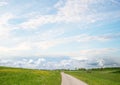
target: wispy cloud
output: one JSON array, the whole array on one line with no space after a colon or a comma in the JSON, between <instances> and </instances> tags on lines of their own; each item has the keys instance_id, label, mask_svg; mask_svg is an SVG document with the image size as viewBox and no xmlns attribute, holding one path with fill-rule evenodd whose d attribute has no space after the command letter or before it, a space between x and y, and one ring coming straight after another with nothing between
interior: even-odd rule
<instances>
[{"instance_id":1,"label":"wispy cloud","mask_svg":"<svg viewBox=\"0 0 120 85\"><path fill-rule=\"evenodd\" d=\"M35 29L41 26L42 25L44 25L48 23L72 23L70 22L77 23L85 24L94 23L100 21L109 20L110 18L108 17L113 17L110 19L115 19L119 17L120 11L110 12L105 12L99 11L101 12L97 13L97 9L94 7L92 6L94 5L98 5L101 9L101 10L103 9L101 5L105 5L104 0L90 0L92 1L88 0L75 0L73 1L69 0L63 1L65 0L61 0L57 2L54 7L56 8L57 12L56 14L50 15L40 15L30 18L26 21L20 24L19 26L22 28L28 29L32 28L32 29L34 28ZM112 15L115 14L115 16Z\"/></svg>"},{"instance_id":2,"label":"wispy cloud","mask_svg":"<svg viewBox=\"0 0 120 85\"><path fill-rule=\"evenodd\" d=\"M29 51L33 48L30 47L30 45L27 45L29 44L22 42L24 43L21 43L17 45L10 47L0 46L0 53L1 51L0 55L2 58L6 56L7 57L16 56L25 56L29 54L28 52L27 54L27 51L31 52ZM7 56L6 55L7 52ZM10 56L8 56L8 55L9 55Z\"/></svg>"},{"instance_id":3,"label":"wispy cloud","mask_svg":"<svg viewBox=\"0 0 120 85\"><path fill-rule=\"evenodd\" d=\"M40 68L44 67L46 66L48 68L52 66L55 68L69 67L76 67L90 65L90 66L97 65L97 67L100 63L98 58L97 60L96 57L100 58L102 55L102 59L106 62L108 60L107 64L111 64L112 63L110 63L113 58L114 62L112 64L116 64L118 65L118 61L113 57L118 58L119 54L120 31L119 27L120 27L119 23L120 19L120 11L119 7L120 2L117 0L58 0L54 0L49 3L47 3L41 0L37 1L31 0L31 2L27 1L19 1L19 5L17 0L8 1L10 2L10 4L7 2L3 0L0 3L0 57L1 59L5 57L7 58L11 58L10 60L1 60L1 65L11 65L34 68L39 68L40 65L42 65ZM60 65L59 64L55 62L47 61L45 58L36 60L32 59L14 60L17 62L13 63L14 59L12 61L12 56L18 58L18 56L24 57L27 56L34 56L38 57L42 55L57 55L56 57L65 55L71 56L71 59L59 61ZM111 60L106 59L105 56L112 56ZM75 63L71 66L70 63ZM4 63L7 62L9 63Z\"/></svg>"},{"instance_id":4,"label":"wispy cloud","mask_svg":"<svg viewBox=\"0 0 120 85\"><path fill-rule=\"evenodd\" d=\"M11 30L15 29L13 28L15 27L11 27L13 26L9 24L9 20L13 19L15 16L14 15L10 13L5 13L7 14L2 14L0 17L0 38L2 38L10 36L11 32Z\"/></svg>"},{"instance_id":5,"label":"wispy cloud","mask_svg":"<svg viewBox=\"0 0 120 85\"><path fill-rule=\"evenodd\" d=\"M0 25L4 25L8 24L8 21L13 18L13 15L9 13L5 13L7 14L2 14L0 17Z\"/></svg>"},{"instance_id":6,"label":"wispy cloud","mask_svg":"<svg viewBox=\"0 0 120 85\"><path fill-rule=\"evenodd\" d=\"M116 53L119 52L120 49L112 48L100 48L102 49L98 48L100 49L95 48L93 49L87 49L78 51L74 51L69 53L66 53L66 55L72 56L73 59L82 60L90 60L94 59L92 60L102 58L110 57L113 56L111 57L116 56ZM117 55L117 57L118 57L118 56Z\"/></svg>"},{"instance_id":7,"label":"wispy cloud","mask_svg":"<svg viewBox=\"0 0 120 85\"><path fill-rule=\"evenodd\" d=\"M10 38L13 38L11 42L9 40L9 43L16 43L10 46L0 46L0 51L1 51L0 55L1 54L5 55L6 53L9 54L14 55L15 53L17 57L18 56L22 54L22 55L24 55L24 52L23 51L25 51L25 50L29 52L30 52L35 49L44 50L49 50L51 48L56 48L56 46L67 44L70 44L74 42L75 43L86 43L98 41L104 43L102 42L107 42L114 39L118 39L120 35L118 34L120 33L116 34L107 34L98 36L94 36L83 34L70 37L62 38L57 38L57 32L56 30L54 35L54 32L50 31L46 31L48 32L39 35L33 36L32 37L27 39L27 41L23 41L27 38L24 39L22 38L23 39L11 36L13 37ZM77 56L81 56L80 55L82 56L89 55L93 53L93 54L97 53L96 54L98 53L99 55L105 53L107 54L107 51L111 50L109 49L105 49L101 50L97 50L99 51L94 50L90 50L80 51L78 55L77 53ZM62 35L63 33L63 31L60 32L62 33L58 33L58 35ZM29 56L32 55L28 53L27 55ZM71 55L76 55L76 54L68 54ZM81 54L85 53L84 54L84 55ZM112 49L111 52L113 51ZM50 32L50 36L49 34ZM23 52L23 53L20 53L22 52ZM39 54L38 52L37 54Z\"/></svg>"},{"instance_id":8,"label":"wispy cloud","mask_svg":"<svg viewBox=\"0 0 120 85\"><path fill-rule=\"evenodd\" d=\"M1 1L0 2L0 7L3 6L7 5L8 3L9 2Z\"/></svg>"}]
</instances>

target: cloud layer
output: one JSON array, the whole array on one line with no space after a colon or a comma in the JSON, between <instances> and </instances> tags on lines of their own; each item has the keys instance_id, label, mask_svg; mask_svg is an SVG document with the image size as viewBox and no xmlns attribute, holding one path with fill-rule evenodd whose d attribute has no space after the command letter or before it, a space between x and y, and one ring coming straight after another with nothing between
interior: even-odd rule
<instances>
[{"instance_id":1,"label":"cloud layer","mask_svg":"<svg viewBox=\"0 0 120 85\"><path fill-rule=\"evenodd\" d=\"M106 61L107 59L103 57L107 56L111 57L111 60L115 58L115 62L112 64L117 64L116 58L120 59L119 58L120 44L119 45L120 39L120 11L119 6L120 8L120 2L117 0L54 0L50 2L48 1L50 0L41 1L31 0L31 2L27 1L7 0L6 1L2 0L0 3L0 53L1 65L18 66L27 67L31 66L34 68L43 68L41 67L35 66L36 62L38 62L40 66L41 65L39 59L35 60L34 59L20 60L15 60L12 58L18 58L18 56L23 57L36 56L38 59L38 57L43 55L43 56L47 55L48 56L56 56L59 60L58 56L70 56L71 59L65 60L61 60L60 65L54 61L55 62L50 62L45 59L45 61L42 61L46 66L43 67L47 68L51 67L48 65L54 66L54 69L56 64L56 68L63 67L63 62L67 66L73 68L74 66L79 67L79 65L83 67L88 67L88 64L92 67L91 65L96 63L100 62L99 65L102 65L101 61L95 62L95 57L100 57L102 56L103 61ZM9 58L9 60L7 61L1 58ZM76 63L72 66L68 64L72 62L72 63ZM85 60L86 61L81 63L81 60ZM89 63L87 63L87 60L91 62ZM113 62L110 60L108 60L108 62ZM93 62L95 63L90 64ZM23 64L20 63L22 62Z\"/></svg>"},{"instance_id":2,"label":"cloud layer","mask_svg":"<svg viewBox=\"0 0 120 85\"><path fill-rule=\"evenodd\" d=\"M113 58L109 57L98 57L91 59L84 59L80 60L72 59L69 57L59 56L58 58L54 57L49 58L47 57L33 58L35 57L25 58L27 57L16 59L0 59L0 66L4 66L17 67L25 68L40 69L69 69L84 68L92 68L107 67L119 67L120 65L119 61ZM54 61L55 60L57 61Z\"/></svg>"}]
</instances>

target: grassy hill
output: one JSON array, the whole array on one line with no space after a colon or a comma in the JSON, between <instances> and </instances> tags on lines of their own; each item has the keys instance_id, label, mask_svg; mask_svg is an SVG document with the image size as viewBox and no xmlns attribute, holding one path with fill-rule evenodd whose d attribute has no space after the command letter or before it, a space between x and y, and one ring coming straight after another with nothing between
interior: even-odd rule
<instances>
[{"instance_id":1,"label":"grassy hill","mask_svg":"<svg viewBox=\"0 0 120 85\"><path fill-rule=\"evenodd\" d=\"M94 69L86 70L88 71L81 69L83 70L69 71L64 71L67 73L77 78L86 82L87 83L89 84L87 85L120 85L120 68L106 68L102 69Z\"/></svg>"},{"instance_id":2,"label":"grassy hill","mask_svg":"<svg viewBox=\"0 0 120 85\"><path fill-rule=\"evenodd\" d=\"M17 68L1 67L0 68L0 85L60 85L61 83L61 78L60 73L59 71L55 71L39 70L25 69Z\"/></svg>"}]
</instances>

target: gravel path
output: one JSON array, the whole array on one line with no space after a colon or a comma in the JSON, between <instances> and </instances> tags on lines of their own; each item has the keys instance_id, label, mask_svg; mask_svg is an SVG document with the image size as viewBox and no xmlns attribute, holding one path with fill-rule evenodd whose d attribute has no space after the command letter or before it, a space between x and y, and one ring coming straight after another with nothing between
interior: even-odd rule
<instances>
[{"instance_id":1,"label":"gravel path","mask_svg":"<svg viewBox=\"0 0 120 85\"><path fill-rule=\"evenodd\" d=\"M75 78L74 77L64 73L64 72L61 73L62 77L62 81L61 85L88 85L82 81L79 80Z\"/></svg>"}]
</instances>

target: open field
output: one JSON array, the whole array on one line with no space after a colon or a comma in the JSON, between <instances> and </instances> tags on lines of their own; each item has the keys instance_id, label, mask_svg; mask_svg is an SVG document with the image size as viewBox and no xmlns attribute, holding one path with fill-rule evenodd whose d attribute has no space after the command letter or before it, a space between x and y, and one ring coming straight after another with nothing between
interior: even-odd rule
<instances>
[{"instance_id":1,"label":"open field","mask_svg":"<svg viewBox=\"0 0 120 85\"><path fill-rule=\"evenodd\" d=\"M84 81L85 82L89 84L87 85L120 85L120 68L107 68L102 70L100 69L95 69L87 71L83 70L73 71L65 71L65 73L69 74L79 79Z\"/></svg>"},{"instance_id":2,"label":"open field","mask_svg":"<svg viewBox=\"0 0 120 85\"><path fill-rule=\"evenodd\" d=\"M39 70L24 69L16 68L0 67L0 85L60 85L61 83L61 76L59 71L55 71Z\"/></svg>"},{"instance_id":3,"label":"open field","mask_svg":"<svg viewBox=\"0 0 120 85\"><path fill-rule=\"evenodd\" d=\"M14 68L4 67L0 67L0 85L61 85L61 77L60 72L62 71L58 71L42 70L25 69L19 68ZM88 71L84 70L78 70L68 71L64 71L64 72L73 76L85 82L89 85L120 85L120 68L107 68L103 69L98 69L86 70Z\"/></svg>"}]
</instances>

